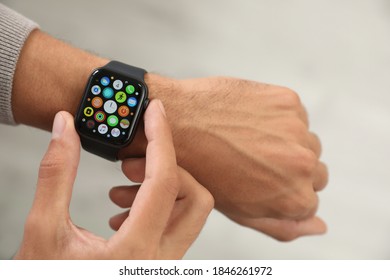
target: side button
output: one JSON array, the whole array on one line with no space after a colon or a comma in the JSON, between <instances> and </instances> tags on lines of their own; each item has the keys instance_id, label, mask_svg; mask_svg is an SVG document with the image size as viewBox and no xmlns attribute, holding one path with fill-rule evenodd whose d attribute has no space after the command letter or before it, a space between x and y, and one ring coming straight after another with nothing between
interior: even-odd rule
<instances>
[{"instance_id":1,"label":"side button","mask_svg":"<svg viewBox=\"0 0 390 280\"><path fill-rule=\"evenodd\" d=\"M148 99L147 98L144 102L144 110L146 110L149 104L150 100Z\"/></svg>"}]
</instances>

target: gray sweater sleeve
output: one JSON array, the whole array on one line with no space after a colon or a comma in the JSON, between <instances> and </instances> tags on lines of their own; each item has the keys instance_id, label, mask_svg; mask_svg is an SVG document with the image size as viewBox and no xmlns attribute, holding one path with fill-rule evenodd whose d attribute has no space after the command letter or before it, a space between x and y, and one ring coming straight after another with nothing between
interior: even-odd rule
<instances>
[{"instance_id":1,"label":"gray sweater sleeve","mask_svg":"<svg viewBox=\"0 0 390 280\"><path fill-rule=\"evenodd\" d=\"M0 123L15 124L12 112L11 101L12 97L11 95L12 91L13 79L17 61L20 53L25 41L32 30L39 27L37 24L0 3Z\"/></svg>"}]
</instances>

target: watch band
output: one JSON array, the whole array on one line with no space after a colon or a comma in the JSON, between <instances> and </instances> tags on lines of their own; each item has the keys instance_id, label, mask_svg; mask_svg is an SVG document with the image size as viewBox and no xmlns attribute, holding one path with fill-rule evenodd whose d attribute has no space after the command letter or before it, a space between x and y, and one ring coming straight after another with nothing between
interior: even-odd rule
<instances>
[{"instance_id":1,"label":"watch band","mask_svg":"<svg viewBox=\"0 0 390 280\"><path fill-rule=\"evenodd\" d=\"M111 161L116 161L118 160L117 156L120 149L120 147L115 147L106 145L88 138L86 137L81 137L80 142L81 140L82 147L87 151L97 155Z\"/></svg>"},{"instance_id":2,"label":"watch band","mask_svg":"<svg viewBox=\"0 0 390 280\"><path fill-rule=\"evenodd\" d=\"M81 137L81 143L83 148L88 151L99 156L111 161L118 161L118 153L121 147L117 147L105 144L86 137ZM147 72L144 69L136 67L117 61L111 61L100 69L106 69L113 72L116 72L125 76L129 76L141 81L144 83L144 76ZM149 101L145 98L145 102ZM147 107L143 106L143 109Z\"/></svg>"},{"instance_id":3,"label":"watch band","mask_svg":"<svg viewBox=\"0 0 390 280\"><path fill-rule=\"evenodd\" d=\"M117 72L123 75L129 75L135 78L144 82L144 76L147 72L144 69L136 67L117 61L110 61L109 63L102 67L103 68L112 71Z\"/></svg>"}]
</instances>

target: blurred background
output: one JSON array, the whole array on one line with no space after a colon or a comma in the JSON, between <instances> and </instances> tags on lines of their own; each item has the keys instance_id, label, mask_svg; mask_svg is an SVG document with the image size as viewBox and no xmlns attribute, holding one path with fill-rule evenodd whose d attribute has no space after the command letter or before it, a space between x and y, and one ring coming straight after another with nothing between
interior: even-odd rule
<instances>
[{"instance_id":1,"label":"blurred background","mask_svg":"<svg viewBox=\"0 0 390 280\"><path fill-rule=\"evenodd\" d=\"M76 46L106 57L118 59L163 75L181 78L227 75L287 86L298 92L310 115L311 127L321 138L324 150L322 159L329 165L330 181L328 186L320 195L319 215L327 222L329 229L325 236L305 237L289 243L281 243L253 230L235 224L216 211L212 213L200 237L186 255L186 259L390 259L390 1L386 0L290 0L248 0L244 1L222 0L193 1L185 0L158 1L148 0L116 0L108 1L0 0L5 4L39 23L42 29L52 35ZM49 133L23 126L11 127L0 124L0 259L11 258L22 238L24 221L32 202L39 163L50 139ZM75 223L105 237L113 234L106 221L120 210L109 201L107 194L111 186L127 183L117 163L111 163L83 152L71 208L72 216Z\"/></svg>"}]
</instances>

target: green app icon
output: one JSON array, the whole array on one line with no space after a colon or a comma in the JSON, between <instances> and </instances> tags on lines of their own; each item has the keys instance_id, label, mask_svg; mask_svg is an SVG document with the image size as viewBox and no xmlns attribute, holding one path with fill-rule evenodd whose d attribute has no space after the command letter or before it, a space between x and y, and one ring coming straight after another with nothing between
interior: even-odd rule
<instances>
[{"instance_id":1,"label":"green app icon","mask_svg":"<svg viewBox=\"0 0 390 280\"><path fill-rule=\"evenodd\" d=\"M107 124L112 127L116 126L118 123L118 118L114 115L112 115L108 117L107 120Z\"/></svg>"},{"instance_id":2,"label":"green app icon","mask_svg":"<svg viewBox=\"0 0 390 280\"><path fill-rule=\"evenodd\" d=\"M119 103L122 103L126 101L126 94L122 91L118 91L120 92L117 92L115 96L115 100Z\"/></svg>"},{"instance_id":3,"label":"green app icon","mask_svg":"<svg viewBox=\"0 0 390 280\"><path fill-rule=\"evenodd\" d=\"M135 87L133 85L130 85L126 86L126 92L129 94L133 94L135 91Z\"/></svg>"}]
</instances>

